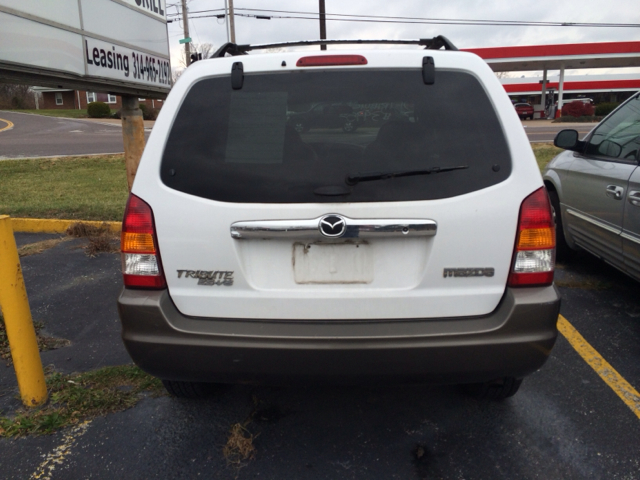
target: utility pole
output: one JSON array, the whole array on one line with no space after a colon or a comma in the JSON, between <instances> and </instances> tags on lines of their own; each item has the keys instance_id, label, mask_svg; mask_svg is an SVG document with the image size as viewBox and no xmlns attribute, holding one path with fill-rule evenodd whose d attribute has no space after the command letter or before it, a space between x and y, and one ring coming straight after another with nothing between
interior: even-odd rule
<instances>
[{"instance_id":1,"label":"utility pole","mask_svg":"<svg viewBox=\"0 0 640 480\"><path fill-rule=\"evenodd\" d=\"M320 40L326 39L326 27L325 4L325 0L319 0L319 8L320 30ZM327 50L327 45L321 45L321 50Z\"/></svg>"},{"instance_id":2,"label":"utility pole","mask_svg":"<svg viewBox=\"0 0 640 480\"><path fill-rule=\"evenodd\" d=\"M190 38L189 32L188 17L187 4L187 0L182 0L182 14L183 18L184 38ZM185 49L185 59L187 68L191 63L190 54L190 43L186 41L184 45Z\"/></svg>"},{"instance_id":3,"label":"utility pole","mask_svg":"<svg viewBox=\"0 0 640 480\"><path fill-rule=\"evenodd\" d=\"M235 33L235 29L234 12L233 0L228 0L228 17L230 33L230 42L232 43L236 43Z\"/></svg>"},{"instance_id":4,"label":"utility pole","mask_svg":"<svg viewBox=\"0 0 640 480\"><path fill-rule=\"evenodd\" d=\"M225 19L227 35L227 42L230 42L230 31L228 17L229 17L228 12L229 14L228 0L225 0Z\"/></svg>"}]
</instances>

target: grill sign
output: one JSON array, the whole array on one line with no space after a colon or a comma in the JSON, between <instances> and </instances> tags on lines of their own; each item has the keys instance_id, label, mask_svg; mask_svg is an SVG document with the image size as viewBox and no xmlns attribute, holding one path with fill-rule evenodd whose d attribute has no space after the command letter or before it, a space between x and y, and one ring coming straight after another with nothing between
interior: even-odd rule
<instances>
[{"instance_id":1,"label":"grill sign","mask_svg":"<svg viewBox=\"0 0 640 480\"><path fill-rule=\"evenodd\" d=\"M166 0L123 0L128 4L141 10L151 15L160 19L165 19Z\"/></svg>"},{"instance_id":2,"label":"grill sign","mask_svg":"<svg viewBox=\"0 0 640 480\"><path fill-rule=\"evenodd\" d=\"M444 278L451 277L480 277L484 276L489 277L493 277L495 272L495 268L444 268L443 274Z\"/></svg>"},{"instance_id":3,"label":"grill sign","mask_svg":"<svg viewBox=\"0 0 640 480\"><path fill-rule=\"evenodd\" d=\"M150 12L158 14L163 17L165 13L163 9L163 5L164 1L156 0L135 0L135 3L137 6L147 10Z\"/></svg>"}]
</instances>

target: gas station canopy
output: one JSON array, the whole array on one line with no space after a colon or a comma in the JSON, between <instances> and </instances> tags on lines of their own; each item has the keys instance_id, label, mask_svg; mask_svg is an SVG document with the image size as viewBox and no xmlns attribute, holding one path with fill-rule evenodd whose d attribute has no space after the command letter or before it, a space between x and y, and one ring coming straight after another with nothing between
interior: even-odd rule
<instances>
[{"instance_id":1,"label":"gas station canopy","mask_svg":"<svg viewBox=\"0 0 640 480\"><path fill-rule=\"evenodd\" d=\"M474 53L484 59L495 72L514 71L549 70L595 68L609 68L636 67L640 66L640 41L625 42L590 43L524 46L481 48L464 49L464 51Z\"/></svg>"},{"instance_id":2,"label":"gas station canopy","mask_svg":"<svg viewBox=\"0 0 640 480\"><path fill-rule=\"evenodd\" d=\"M631 42L614 42L546 45L481 48L469 49L464 50L473 53L484 59L494 72L530 71L543 70L543 80L540 88L541 96L541 103L533 108L541 115L546 106L546 96L547 90L558 89L558 98L557 105L563 106L564 80L565 69L610 68L635 67L640 66L640 40ZM560 70L559 81L552 86L548 80L548 70ZM556 116L561 113L557 110L547 114Z\"/></svg>"}]
</instances>

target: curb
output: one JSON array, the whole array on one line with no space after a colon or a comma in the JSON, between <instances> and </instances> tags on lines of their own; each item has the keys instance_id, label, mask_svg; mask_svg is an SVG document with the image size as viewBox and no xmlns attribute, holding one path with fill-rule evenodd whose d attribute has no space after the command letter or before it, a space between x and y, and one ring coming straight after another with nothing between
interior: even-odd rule
<instances>
[{"instance_id":1,"label":"curb","mask_svg":"<svg viewBox=\"0 0 640 480\"><path fill-rule=\"evenodd\" d=\"M11 218L12 227L14 232L31 233L65 233L69 226L75 223L81 223L99 227L107 224L110 232L119 233L122 225L121 222L112 222L72 220L50 219L13 218Z\"/></svg>"},{"instance_id":2,"label":"curb","mask_svg":"<svg viewBox=\"0 0 640 480\"><path fill-rule=\"evenodd\" d=\"M15 161L24 160L30 160L60 158L68 158L91 157L96 156L119 155L124 155L124 152L107 152L103 153L79 154L67 155L69 154L46 156L40 156L32 157L34 156L16 157L12 157L0 156L0 161L11 160L17 160Z\"/></svg>"}]
</instances>

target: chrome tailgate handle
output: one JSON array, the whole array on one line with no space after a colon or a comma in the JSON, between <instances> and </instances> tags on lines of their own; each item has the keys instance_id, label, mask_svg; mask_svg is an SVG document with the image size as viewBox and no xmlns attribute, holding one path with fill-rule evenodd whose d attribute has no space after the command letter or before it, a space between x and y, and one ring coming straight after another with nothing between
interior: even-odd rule
<instances>
[{"instance_id":1,"label":"chrome tailgate handle","mask_svg":"<svg viewBox=\"0 0 640 480\"><path fill-rule=\"evenodd\" d=\"M233 223L229 229L233 239L288 238L322 239L339 238L365 238L434 236L437 231L437 221L426 219L352 219L338 214L329 214L314 219L296 220L268 220L242 221Z\"/></svg>"},{"instance_id":2,"label":"chrome tailgate handle","mask_svg":"<svg viewBox=\"0 0 640 480\"><path fill-rule=\"evenodd\" d=\"M622 198L624 192L624 188L614 185L608 185L606 188L606 195L617 200L623 199Z\"/></svg>"},{"instance_id":3,"label":"chrome tailgate handle","mask_svg":"<svg viewBox=\"0 0 640 480\"><path fill-rule=\"evenodd\" d=\"M640 191L630 191L628 195L628 200L632 205L640 207Z\"/></svg>"}]
</instances>

